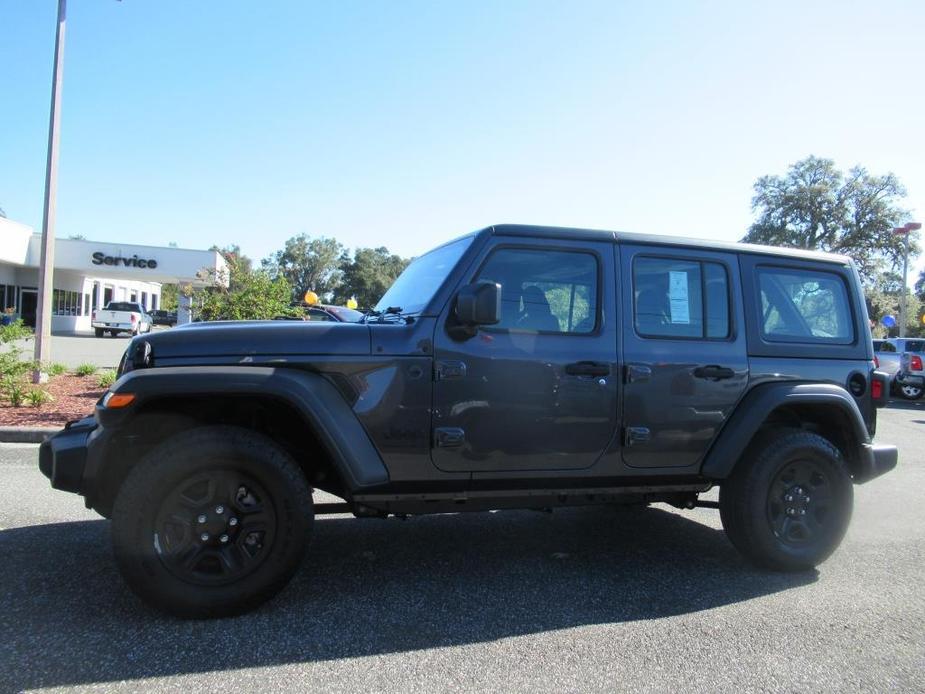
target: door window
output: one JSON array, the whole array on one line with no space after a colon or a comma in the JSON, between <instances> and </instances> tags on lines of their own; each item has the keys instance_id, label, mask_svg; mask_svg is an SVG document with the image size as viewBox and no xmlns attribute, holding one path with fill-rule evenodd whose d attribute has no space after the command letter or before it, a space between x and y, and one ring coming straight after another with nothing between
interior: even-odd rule
<instances>
[{"instance_id":1,"label":"door window","mask_svg":"<svg viewBox=\"0 0 925 694\"><path fill-rule=\"evenodd\" d=\"M723 264L662 257L637 257L633 265L634 311L636 331L640 336L697 339L727 339L730 334L728 276Z\"/></svg>"},{"instance_id":2,"label":"door window","mask_svg":"<svg viewBox=\"0 0 925 694\"><path fill-rule=\"evenodd\" d=\"M500 322L488 329L494 329L573 334L587 334L594 331L597 319L598 293L598 264L595 256L589 253L565 251L544 251L528 249L500 248L490 256L480 271L478 279L492 281L502 285L502 317Z\"/></svg>"}]
</instances>

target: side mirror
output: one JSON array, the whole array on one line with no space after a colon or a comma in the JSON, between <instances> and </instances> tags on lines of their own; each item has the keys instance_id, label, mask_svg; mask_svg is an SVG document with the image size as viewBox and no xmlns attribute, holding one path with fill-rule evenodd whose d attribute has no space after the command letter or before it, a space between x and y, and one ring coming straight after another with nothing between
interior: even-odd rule
<instances>
[{"instance_id":1,"label":"side mirror","mask_svg":"<svg viewBox=\"0 0 925 694\"><path fill-rule=\"evenodd\" d=\"M501 286L495 282L487 281L480 281L463 287L458 293L456 300L456 317L463 326L473 326L497 324L501 318Z\"/></svg>"}]
</instances>

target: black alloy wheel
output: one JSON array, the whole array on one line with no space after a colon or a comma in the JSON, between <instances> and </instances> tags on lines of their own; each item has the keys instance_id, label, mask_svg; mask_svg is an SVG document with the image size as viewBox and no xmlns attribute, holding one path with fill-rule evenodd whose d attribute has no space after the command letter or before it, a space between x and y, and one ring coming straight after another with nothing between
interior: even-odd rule
<instances>
[{"instance_id":1,"label":"black alloy wheel","mask_svg":"<svg viewBox=\"0 0 925 694\"><path fill-rule=\"evenodd\" d=\"M258 482L244 473L233 470L218 470L194 475L180 483L162 502L155 521L152 541L160 559L169 572L181 580L194 584L207 586L232 583L246 576L259 566L275 540L276 528L276 509L272 498Z\"/></svg>"},{"instance_id":2,"label":"black alloy wheel","mask_svg":"<svg viewBox=\"0 0 925 694\"><path fill-rule=\"evenodd\" d=\"M776 476L769 489L767 505L768 520L776 537L784 544L797 548L809 545L820 535L827 531L827 524L832 522L838 516L831 511L836 496L833 490L833 484L829 477L829 470L812 459L799 459L784 466Z\"/></svg>"}]
</instances>

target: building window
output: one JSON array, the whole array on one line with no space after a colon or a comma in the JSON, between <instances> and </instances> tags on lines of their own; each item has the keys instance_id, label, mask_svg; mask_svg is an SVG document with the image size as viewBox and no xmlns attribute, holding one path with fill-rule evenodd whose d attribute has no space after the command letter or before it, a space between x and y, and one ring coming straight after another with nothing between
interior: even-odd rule
<instances>
[{"instance_id":1,"label":"building window","mask_svg":"<svg viewBox=\"0 0 925 694\"><path fill-rule=\"evenodd\" d=\"M158 300L159 298L157 294L152 294L151 297L151 309L153 310L157 310L158 308Z\"/></svg>"},{"instance_id":2,"label":"building window","mask_svg":"<svg viewBox=\"0 0 925 694\"><path fill-rule=\"evenodd\" d=\"M133 302L137 302L138 300L138 295L137 291L133 290L132 290L130 294L130 301Z\"/></svg>"},{"instance_id":3,"label":"building window","mask_svg":"<svg viewBox=\"0 0 925 694\"><path fill-rule=\"evenodd\" d=\"M111 286L104 286L103 305L104 308L107 305L113 300L113 296L114 288Z\"/></svg>"},{"instance_id":4,"label":"building window","mask_svg":"<svg viewBox=\"0 0 925 694\"><path fill-rule=\"evenodd\" d=\"M91 295L85 292L84 297L83 310L82 315L86 316L89 315L91 302L90 297Z\"/></svg>"},{"instance_id":5,"label":"building window","mask_svg":"<svg viewBox=\"0 0 925 694\"><path fill-rule=\"evenodd\" d=\"M100 286L99 282L94 282L91 297L92 295L92 301L91 305L93 310L97 310L99 308L98 304L99 298L99 290Z\"/></svg>"},{"instance_id":6,"label":"building window","mask_svg":"<svg viewBox=\"0 0 925 694\"><path fill-rule=\"evenodd\" d=\"M141 301L142 307L146 309L147 311L148 305L148 296L147 292L142 292L141 295Z\"/></svg>"},{"instance_id":7,"label":"building window","mask_svg":"<svg viewBox=\"0 0 925 694\"><path fill-rule=\"evenodd\" d=\"M80 307L81 293L76 291L53 289L52 302L52 315L61 316L76 316L80 315Z\"/></svg>"},{"instance_id":8,"label":"building window","mask_svg":"<svg viewBox=\"0 0 925 694\"><path fill-rule=\"evenodd\" d=\"M0 285L0 312L6 311L7 309L11 309L15 312L18 305L17 298L17 287L14 285Z\"/></svg>"}]
</instances>

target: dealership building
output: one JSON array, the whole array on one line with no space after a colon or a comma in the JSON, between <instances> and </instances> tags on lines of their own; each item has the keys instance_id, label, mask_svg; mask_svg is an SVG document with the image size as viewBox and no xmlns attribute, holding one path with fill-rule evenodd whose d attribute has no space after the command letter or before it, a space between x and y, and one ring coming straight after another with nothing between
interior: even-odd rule
<instances>
[{"instance_id":1,"label":"dealership building","mask_svg":"<svg viewBox=\"0 0 925 694\"><path fill-rule=\"evenodd\" d=\"M178 284L199 287L209 285L215 277L227 278L227 269L224 259L216 251L209 251L56 238L55 244L52 304L52 332L90 331L91 311L104 306L110 301L129 301L141 303L149 311L161 307L161 289L164 284ZM10 310L31 326L35 325L38 294L41 235L33 232L32 228L0 217L0 312ZM188 303L179 313L188 315Z\"/></svg>"}]
</instances>

